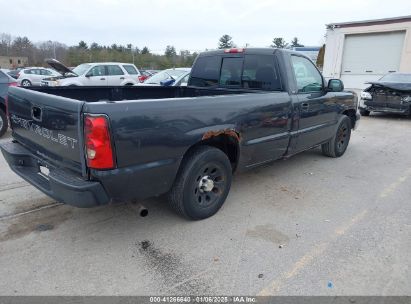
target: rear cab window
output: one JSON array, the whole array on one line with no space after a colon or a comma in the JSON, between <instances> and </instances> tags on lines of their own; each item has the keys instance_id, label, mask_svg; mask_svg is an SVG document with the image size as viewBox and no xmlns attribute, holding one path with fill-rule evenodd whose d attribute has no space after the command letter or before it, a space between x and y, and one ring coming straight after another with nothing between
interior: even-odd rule
<instances>
[{"instance_id":1,"label":"rear cab window","mask_svg":"<svg viewBox=\"0 0 411 304\"><path fill-rule=\"evenodd\" d=\"M276 91L281 91L282 87L277 65L274 56L270 55L245 55L244 65L242 79L242 84L243 88L248 89L254 89Z\"/></svg>"},{"instance_id":2,"label":"rear cab window","mask_svg":"<svg viewBox=\"0 0 411 304\"><path fill-rule=\"evenodd\" d=\"M241 87L241 78L243 63L243 58L241 57L234 58L226 57L222 59L222 62L221 71L219 79L219 84L220 86L237 87Z\"/></svg>"},{"instance_id":3,"label":"rear cab window","mask_svg":"<svg viewBox=\"0 0 411 304\"><path fill-rule=\"evenodd\" d=\"M204 57L199 57L196 61L192 71L189 85L199 87L214 87L218 86L220 74L221 64L221 60L222 60L221 56L202 56Z\"/></svg>"},{"instance_id":4,"label":"rear cab window","mask_svg":"<svg viewBox=\"0 0 411 304\"><path fill-rule=\"evenodd\" d=\"M259 55L247 54L243 56L209 56L199 57L194 65L189 83L190 86L203 87L242 88L240 89L255 90L281 91L282 88L280 76L274 55Z\"/></svg>"}]
</instances>

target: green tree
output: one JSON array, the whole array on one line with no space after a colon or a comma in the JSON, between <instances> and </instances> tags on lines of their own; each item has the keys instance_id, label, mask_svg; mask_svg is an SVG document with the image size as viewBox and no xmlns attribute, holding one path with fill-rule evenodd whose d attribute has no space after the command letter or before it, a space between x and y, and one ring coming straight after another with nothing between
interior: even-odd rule
<instances>
[{"instance_id":1,"label":"green tree","mask_svg":"<svg viewBox=\"0 0 411 304\"><path fill-rule=\"evenodd\" d=\"M147 46L144 46L141 52L141 54L150 54L150 51Z\"/></svg>"},{"instance_id":2,"label":"green tree","mask_svg":"<svg viewBox=\"0 0 411 304\"><path fill-rule=\"evenodd\" d=\"M218 47L220 49L224 49L231 48L235 47L235 45L233 41L232 42L232 37L226 34L221 37L220 36Z\"/></svg>"},{"instance_id":3,"label":"green tree","mask_svg":"<svg viewBox=\"0 0 411 304\"><path fill-rule=\"evenodd\" d=\"M88 49L88 47L87 43L82 40L81 40L78 45L78 48L81 49Z\"/></svg>"},{"instance_id":4,"label":"green tree","mask_svg":"<svg viewBox=\"0 0 411 304\"><path fill-rule=\"evenodd\" d=\"M294 37L291 42L291 47L304 47L304 45L300 44L298 38L296 37Z\"/></svg>"},{"instance_id":5,"label":"green tree","mask_svg":"<svg viewBox=\"0 0 411 304\"><path fill-rule=\"evenodd\" d=\"M98 43L94 42L92 44L91 42L90 49L93 50L97 50L101 49L101 48Z\"/></svg>"},{"instance_id":6,"label":"green tree","mask_svg":"<svg viewBox=\"0 0 411 304\"><path fill-rule=\"evenodd\" d=\"M276 48L286 48L288 45L283 38L279 37L277 37L273 39L271 47Z\"/></svg>"},{"instance_id":7,"label":"green tree","mask_svg":"<svg viewBox=\"0 0 411 304\"><path fill-rule=\"evenodd\" d=\"M165 56L169 58L172 58L176 56L177 54L174 46L168 45L167 46L165 52Z\"/></svg>"}]
</instances>

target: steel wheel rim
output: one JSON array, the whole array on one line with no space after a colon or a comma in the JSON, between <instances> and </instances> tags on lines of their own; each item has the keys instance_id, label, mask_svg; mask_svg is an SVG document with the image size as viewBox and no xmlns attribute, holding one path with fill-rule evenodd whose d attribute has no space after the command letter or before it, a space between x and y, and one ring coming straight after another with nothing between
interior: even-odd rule
<instances>
[{"instance_id":1,"label":"steel wheel rim","mask_svg":"<svg viewBox=\"0 0 411 304\"><path fill-rule=\"evenodd\" d=\"M26 81L23 81L22 85L26 87L29 86L29 82L25 80Z\"/></svg>"},{"instance_id":2,"label":"steel wheel rim","mask_svg":"<svg viewBox=\"0 0 411 304\"><path fill-rule=\"evenodd\" d=\"M216 203L224 194L227 182L227 177L223 170L223 166L217 163L208 163L201 168L196 175L193 187L193 193L195 201L200 207L206 208Z\"/></svg>"}]
</instances>

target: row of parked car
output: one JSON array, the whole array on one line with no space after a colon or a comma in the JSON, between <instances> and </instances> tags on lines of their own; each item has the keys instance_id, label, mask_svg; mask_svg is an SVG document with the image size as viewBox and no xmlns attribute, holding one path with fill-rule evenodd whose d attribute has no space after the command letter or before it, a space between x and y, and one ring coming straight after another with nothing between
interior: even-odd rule
<instances>
[{"instance_id":1,"label":"row of parked car","mask_svg":"<svg viewBox=\"0 0 411 304\"><path fill-rule=\"evenodd\" d=\"M187 85L188 77L191 68L183 68L169 69L162 71L148 70L140 71L134 64L113 62L93 63L87 63L81 64L72 69L54 59L45 60L52 68L35 67L25 68L12 71L3 70L3 72L16 79L19 86L27 87L32 86L115 86L138 85L161 85L166 86L175 85Z\"/></svg>"}]
</instances>

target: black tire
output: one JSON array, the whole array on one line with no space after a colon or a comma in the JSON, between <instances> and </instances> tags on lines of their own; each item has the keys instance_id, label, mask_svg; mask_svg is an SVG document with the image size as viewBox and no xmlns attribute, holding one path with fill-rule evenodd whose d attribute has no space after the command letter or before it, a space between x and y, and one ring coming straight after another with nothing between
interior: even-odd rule
<instances>
[{"instance_id":1,"label":"black tire","mask_svg":"<svg viewBox=\"0 0 411 304\"><path fill-rule=\"evenodd\" d=\"M225 201L231 187L232 173L232 168L227 155L220 150L216 148L208 146L199 146L192 151L183 160L179 171L173 186L168 196L171 207L179 214L184 217L193 220L198 220L210 217L216 213L221 207Z\"/></svg>"},{"instance_id":2,"label":"black tire","mask_svg":"<svg viewBox=\"0 0 411 304\"><path fill-rule=\"evenodd\" d=\"M0 109L0 137L2 137L5 133L7 130L8 126L8 122L7 117L3 109Z\"/></svg>"},{"instance_id":3,"label":"black tire","mask_svg":"<svg viewBox=\"0 0 411 304\"><path fill-rule=\"evenodd\" d=\"M361 116L369 116L370 115L370 111L363 109L360 108L360 112Z\"/></svg>"},{"instance_id":4,"label":"black tire","mask_svg":"<svg viewBox=\"0 0 411 304\"><path fill-rule=\"evenodd\" d=\"M340 123L337 128L336 133L330 141L326 143L321 145L322 153L326 156L335 158L342 156L345 152L348 146L350 138L351 132L351 121L349 117L345 116Z\"/></svg>"},{"instance_id":5,"label":"black tire","mask_svg":"<svg viewBox=\"0 0 411 304\"><path fill-rule=\"evenodd\" d=\"M21 86L23 87L27 87L32 86L32 84L29 80L25 79L21 81Z\"/></svg>"}]
</instances>

